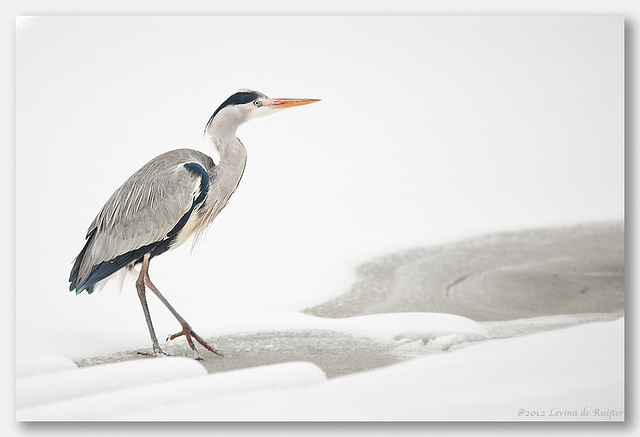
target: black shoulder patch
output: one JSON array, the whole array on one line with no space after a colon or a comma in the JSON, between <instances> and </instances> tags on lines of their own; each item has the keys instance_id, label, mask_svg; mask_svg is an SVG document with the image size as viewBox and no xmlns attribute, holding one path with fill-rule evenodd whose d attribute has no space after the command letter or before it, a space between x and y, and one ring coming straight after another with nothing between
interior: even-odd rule
<instances>
[{"instance_id":1,"label":"black shoulder patch","mask_svg":"<svg viewBox=\"0 0 640 437\"><path fill-rule=\"evenodd\" d=\"M200 193L198 197L194 200L194 206L202 203L205 198L209 188L209 176L207 170L201 165L197 163L191 162L183 165L189 171L200 178Z\"/></svg>"}]
</instances>

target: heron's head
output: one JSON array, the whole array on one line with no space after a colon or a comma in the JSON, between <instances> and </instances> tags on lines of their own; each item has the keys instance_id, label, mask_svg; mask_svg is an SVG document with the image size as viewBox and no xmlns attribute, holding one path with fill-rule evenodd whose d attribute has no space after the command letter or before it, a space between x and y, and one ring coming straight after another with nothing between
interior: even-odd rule
<instances>
[{"instance_id":1,"label":"heron's head","mask_svg":"<svg viewBox=\"0 0 640 437\"><path fill-rule=\"evenodd\" d=\"M241 124L253 118L264 116L291 107L304 105L320 101L316 99L272 98L272 99L257 91L242 89L232 95L218 107L209 120L205 129L206 130L213 124L225 126L234 130Z\"/></svg>"}]
</instances>

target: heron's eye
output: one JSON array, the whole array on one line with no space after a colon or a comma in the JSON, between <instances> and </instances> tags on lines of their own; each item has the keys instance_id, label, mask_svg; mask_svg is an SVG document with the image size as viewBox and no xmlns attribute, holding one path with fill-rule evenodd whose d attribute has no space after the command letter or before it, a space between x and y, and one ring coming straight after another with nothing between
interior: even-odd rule
<instances>
[{"instance_id":1,"label":"heron's eye","mask_svg":"<svg viewBox=\"0 0 640 437\"><path fill-rule=\"evenodd\" d=\"M262 105L261 104L259 100L254 100L253 102L254 106L258 107Z\"/></svg>"}]
</instances>

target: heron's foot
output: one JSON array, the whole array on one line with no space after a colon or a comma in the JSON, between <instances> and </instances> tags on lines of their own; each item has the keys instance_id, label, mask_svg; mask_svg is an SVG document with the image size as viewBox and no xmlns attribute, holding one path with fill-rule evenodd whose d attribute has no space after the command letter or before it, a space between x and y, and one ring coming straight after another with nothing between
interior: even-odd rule
<instances>
[{"instance_id":1,"label":"heron's foot","mask_svg":"<svg viewBox=\"0 0 640 437\"><path fill-rule=\"evenodd\" d=\"M193 339L195 339L199 343L205 348L216 355L220 357L224 355L211 346L194 331L188 324L184 324L181 332L171 335L167 339L167 341L172 340L179 337L184 335L190 347L196 354L196 360L203 360L198 356Z\"/></svg>"}]
</instances>

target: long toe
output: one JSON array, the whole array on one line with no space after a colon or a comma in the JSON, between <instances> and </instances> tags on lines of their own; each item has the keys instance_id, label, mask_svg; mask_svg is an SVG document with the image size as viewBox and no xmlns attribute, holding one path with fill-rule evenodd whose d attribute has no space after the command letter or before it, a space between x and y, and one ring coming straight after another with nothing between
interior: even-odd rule
<instances>
[{"instance_id":1,"label":"long toe","mask_svg":"<svg viewBox=\"0 0 640 437\"><path fill-rule=\"evenodd\" d=\"M198 341L203 347L204 347L211 352L220 357L223 357L223 354L219 352L214 348L207 343L207 342L194 332L192 333L197 342Z\"/></svg>"},{"instance_id":2,"label":"long toe","mask_svg":"<svg viewBox=\"0 0 640 437\"><path fill-rule=\"evenodd\" d=\"M193 339L194 339L199 343L205 348L216 355L222 357L223 355L210 345L203 339L188 325L187 326L183 326L183 330L175 334L171 335L167 338L167 341L172 340L179 337L184 335L190 347L197 355L197 351ZM198 355L196 358L202 360Z\"/></svg>"}]
</instances>

